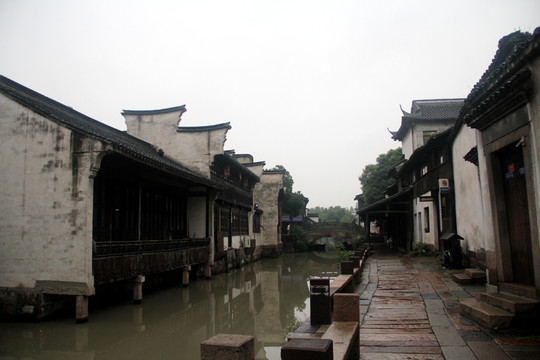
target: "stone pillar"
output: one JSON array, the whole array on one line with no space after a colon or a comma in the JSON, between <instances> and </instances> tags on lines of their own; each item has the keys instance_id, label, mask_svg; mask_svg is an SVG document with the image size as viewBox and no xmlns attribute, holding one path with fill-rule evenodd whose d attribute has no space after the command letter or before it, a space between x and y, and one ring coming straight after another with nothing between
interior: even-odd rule
<instances>
[{"instance_id":1,"label":"stone pillar","mask_svg":"<svg viewBox=\"0 0 540 360\"><path fill-rule=\"evenodd\" d=\"M182 271L182 285L184 286L188 286L189 284L189 271L191 270L191 266L185 266Z\"/></svg>"},{"instance_id":2,"label":"stone pillar","mask_svg":"<svg viewBox=\"0 0 540 360\"><path fill-rule=\"evenodd\" d=\"M89 332L88 325L83 325L75 327L75 350L78 352L83 352L87 350L89 341Z\"/></svg>"},{"instance_id":3,"label":"stone pillar","mask_svg":"<svg viewBox=\"0 0 540 360\"><path fill-rule=\"evenodd\" d=\"M145 280L145 276L141 275L139 275L135 278L134 282L133 293L133 298L134 304L141 304L143 299L142 284L143 284Z\"/></svg>"},{"instance_id":4,"label":"stone pillar","mask_svg":"<svg viewBox=\"0 0 540 360\"><path fill-rule=\"evenodd\" d=\"M140 333L145 331L146 330L145 325L143 319L143 307L132 307L133 323L135 327L136 331Z\"/></svg>"},{"instance_id":5,"label":"stone pillar","mask_svg":"<svg viewBox=\"0 0 540 360\"><path fill-rule=\"evenodd\" d=\"M254 341L254 337L245 335L223 334L219 334L201 343L201 360L255 360Z\"/></svg>"},{"instance_id":6,"label":"stone pillar","mask_svg":"<svg viewBox=\"0 0 540 360\"><path fill-rule=\"evenodd\" d=\"M204 274L205 278L210 279L212 276L212 266L208 264L206 264L204 270Z\"/></svg>"},{"instance_id":7,"label":"stone pillar","mask_svg":"<svg viewBox=\"0 0 540 360\"><path fill-rule=\"evenodd\" d=\"M76 298L76 323L84 323L88 321L88 296L81 295L77 295Z\"/></svg>"},{"instance_id":8,"label":"stone pillar","mask_svg":"<svg viewBox=\"0 0 540 360\"><path fill-rule=\"evenodd\" d=\"M327 278L322 278L318 279L310 279L310 321L312 325L330 324L332 320L332 300L330 294L330 280Z\"/></svg>"}]
</instances>

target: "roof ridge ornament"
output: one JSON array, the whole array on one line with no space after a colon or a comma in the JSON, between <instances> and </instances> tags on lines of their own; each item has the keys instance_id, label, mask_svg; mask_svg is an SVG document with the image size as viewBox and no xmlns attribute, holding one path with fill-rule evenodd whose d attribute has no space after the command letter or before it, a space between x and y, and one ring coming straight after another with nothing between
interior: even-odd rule
<instances>
[{"instance_id":1,"label":"roof ridge ornament","mask_svg":"<svg viewBox=\"0 0 540 360\"><path fill-rule=\"evenodd\" d=\"M412 114L407 112L402 108L402 105L401 104L399 105L403 115L405 116L409 116Z\"/></svg>"}]
</instances>

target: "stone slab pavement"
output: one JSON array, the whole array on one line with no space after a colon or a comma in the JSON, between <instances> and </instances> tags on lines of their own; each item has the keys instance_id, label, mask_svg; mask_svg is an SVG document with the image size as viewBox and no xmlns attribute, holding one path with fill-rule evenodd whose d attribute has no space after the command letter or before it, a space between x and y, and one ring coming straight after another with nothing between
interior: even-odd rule
<instances>
[{"instance_id":1,"label":"stone slab pavement","mask_svg":"<svg viewBox=\"0 0 540 360\"><path fill-rule=\"evenodd\" d=\"M434 256L413 256L391 251L383 244L375 244L364 269L361 282L355 289L360 295L360 359L367 360L426 359L466 360L470 359L491 360L524 359L540 359L540 329L519 329L491 332L459 314L458 307L460 298L477 296L481 292L485 291L485 285L463 285L455 283L451 278L451 270L444 269Z\"/></svg>"}]
</instances>

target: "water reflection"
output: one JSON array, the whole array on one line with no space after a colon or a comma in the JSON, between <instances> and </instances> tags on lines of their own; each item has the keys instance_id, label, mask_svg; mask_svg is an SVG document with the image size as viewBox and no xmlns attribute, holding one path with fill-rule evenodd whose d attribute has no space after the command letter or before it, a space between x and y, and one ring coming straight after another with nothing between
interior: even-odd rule
<instances>
[{"instance_id":1,"label":"water reflection","mask_svg":"<svg viewBox=\"0 0 540 360\"><path fill-rule=\"evenodd\" d=\"M220 333L249 334L255 336L255 347L256 359L279 359L279 348L284 342L285 335L309 316L309 298L308 280L310 276L336 276L335 260L324 255L307 253L303 254L286 254L277 259L265 259L228 273L214 276L211 280L201 280L193 282L186 288L175 286L145 294L142 305L123 304L113 305L91 310L89 323L76 325L72 317L35 323L0 323L0 359L116 359L175 359L200 360L200 342Z\"/></svg>"}]
</instances>

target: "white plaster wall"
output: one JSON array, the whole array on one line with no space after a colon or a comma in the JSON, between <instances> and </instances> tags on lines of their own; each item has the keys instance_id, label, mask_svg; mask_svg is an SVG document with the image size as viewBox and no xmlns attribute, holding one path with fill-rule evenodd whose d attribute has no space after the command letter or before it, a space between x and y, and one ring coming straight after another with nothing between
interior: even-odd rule
<instances>
[{"instance_id":1,"label":"white plaster wall","mask_svg":"<svg viewBox=\"0 0 540 360\"><path fill-rule=\"evenodd\" d=\"M489 184L488 180L487 161L484 151L481 133L476 131L476 136L478 147L479 174L481 194L483 219L483 233L484 243L486 251L495 251L496 249L493 218L494 218L493 210L491 206Z\"/></svg>"},{"instance_id":2,"label":"white plaster wall","mask_svg":"<svg viewBox=\"0 0 540 360\"><path fill-rule=\"evenodd\" d=\"M127 133L152 144L158 149L162 149L165 156L208 178L210 177L210 171L209 167L213 160L214 155L224 153L224 145L229 127L227 126L209 129L203 129L199 131L183 131L178 129L178 124L183 110L168 113L149 115L138 115L124 114L127 128Z\"/></svg>"},{"instance_id":3,"label":"white plaster wall","mask_svg":"<svg viewBox=\"0 0 540 360\"><path fill-rule=\"evenodd\" d=\"M169 155L192 170L197 172L207 177L210 177L210 166L213 161L215 155L224 153L224 144L226 140L226 134L229 128L221 128L210 131L192 132L179 132L175 133L176 137L175 146L171 149L165 150L165 155Z\"/></svg>"},{"instance_id":4,"label":"white plaster wall","mask_svg":"<svg viewBox=\"0 0 540 360\"><path fill-rule=\"evenodd\" d=\"M464 160L464 156L469 152L471 148L476 146L477 138L477 130L470 128L466 126L462 126L453 143L452 150L454 182L457 233L465 239L461 243L463 249L474 251L486 248L485 247L484 217L482 191L480 184L479 169L476 165Z\"/></svg>"},{"instance_id":5,"label":"white plaster wall","mask_svg":"<svg viewBox=\"0 0 540 360\"><path fill-rule=\"evenodd\" d=\"M167 113L148 115L133 115L123 114L126 123L127 133L138 138L155 145L159 148L169 149L174 142L174 138L183 110L178 110Z\"/></svg>"},{"instance_id":6,"label":"white plaster wall","mask_svg":"<svg viewBox=\"0 0 540 360\"><path fill-rule=\"evenodd\" d=\"M422 219L422 228L417 230L422 232L422 243L433 245L435 249L438 249L438 233L437 224L435 216L438 216L438 213L436 213L436 209L433 202L421 202L417 198L417 213L421 213ZM428 218L429 224L429 232L425 232L425 228L427 227L426 216L425 217L426 208L428 208L429 214ZM428 193L424 196L428 196L432 193Z\"/></svg>"},{"instance_id":7,"label":"white plaster wall","mask_svg":"<svg viewBox=\"0 0 540 360\"><path fill-rule=\"evenodd\" d=\"M38 280L75 282L86 284L89 293L93 291L93 278L91 274L92 244L91 237L93 190L89 172L91 157L79 156L78 169L72 170L72 148L76 145L72 132L16 103L0 94L0 180L1 186L0 217L0 286L33 288Z\"/></svg>"},{"instance_id":8,"label":"white plaster wall","mask_svg":"<svg viewBox=\"0 0 540 360\"><path fill-rule=\"evenodd\" d=\"M533 183L535 191L534 193L536 206L536 225L540 224L540 58L538 57L530 64L534 83L533 94L528 107L529 113L529 117L531 120L531 135L529 142L530 142L533 167L532 171ZM540 236L536 240L540 245Z\"/></svg>"},{"instance_id":9,"label":"white plaster wall","mask_svg":"<svg viewBox=\"0 0 540 360\"><path fill-rule=\"evenodd\" d=\"M402 151L405 157L405 159L409 159L413 152L414 152L413 139L411 129L410 131L410 128L404 136L402 142Z\"/></svg>"},{"instance_id":10,"label":"white plaster wall","mask_svg":"<svg viewBox=\"0 0 540 360\"><path fill-rule=\"evenodd\" d=\"M264 212L261 219L261 223L262 227L261 232L261 243L258 242L258 245L278 245L281 241L279 229L280 222L279 213L279 194L283 187L283 174L277 173L263 173L260 177L260 182L255 185L254 194L254 203L259 204L259 208Z\"/></svg>"},{"instance_id":11,"label":"white plaster wall","mask_svg":"<svg viewBox=\"0 0 540 360\"><path fill-rule=\"evenodd\" d=\"M207 233L206 232L206 197L202 196L192 197L194 196L188 198L187 204L188 224L189 237L198 238L205 238Z\"/></svg>"}]
</instances>

